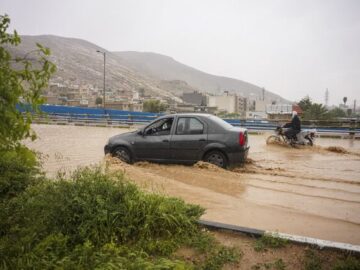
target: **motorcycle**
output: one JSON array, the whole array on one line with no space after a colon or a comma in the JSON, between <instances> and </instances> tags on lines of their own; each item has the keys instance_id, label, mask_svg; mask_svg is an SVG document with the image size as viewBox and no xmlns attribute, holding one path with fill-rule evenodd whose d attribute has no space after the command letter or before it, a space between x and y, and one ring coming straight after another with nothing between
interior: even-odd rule
<instances>
[{"instance_id":1,"label":"motorcycle","mask_svg":"<svg viewBox=\"0 0 360 270\"><path fill-rule=\"evenodd\" d=\"M293 138L288 138L285 134L286 128L278 126L275 130L275 135L272 135L267 138L266 143L268 144L276 142L280 143L284 143L288 144L293 147L297 145L306 145L313 146L316 134L316 130L315 129L309 130L301 130L297 135L292 137Z\"/></svg>"}]
</instances>

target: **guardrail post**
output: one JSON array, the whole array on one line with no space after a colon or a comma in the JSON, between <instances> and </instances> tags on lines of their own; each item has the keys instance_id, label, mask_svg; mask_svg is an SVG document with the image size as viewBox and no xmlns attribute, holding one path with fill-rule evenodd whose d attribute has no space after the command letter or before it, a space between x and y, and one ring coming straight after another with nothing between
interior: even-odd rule
<instances>
[{"instance_id":1,"label":"guardrail post","mask_svg":"<svg viewBox=\"0 0 360 270\"><path fill-rule=\"evenodd\" d=\"M133 124L133 118L131 114L129 114L128 117L128 124L131 125Z\"/></svg>"},{"instance_id":2,"label":"guardrail post","mask_svg":"<svg viewBox=\"0 0 360 270\"><path fill-rule=\"evenodd\" d=\"M112 124L111 118L109 112L107 115L107 124L110 125Z\"/></svg>"},{"instance_id":3,"label":"guardrail post","mask_svg":"<svg viewBox=\"0 0 360 270\"><path fill-rule=\"evenodd\" d=\"M355 131L356 123L355 119L351 119L350 121L349 130L349 134L350 138L354 138L355 136Z\"/></svg>"}]
</instances>

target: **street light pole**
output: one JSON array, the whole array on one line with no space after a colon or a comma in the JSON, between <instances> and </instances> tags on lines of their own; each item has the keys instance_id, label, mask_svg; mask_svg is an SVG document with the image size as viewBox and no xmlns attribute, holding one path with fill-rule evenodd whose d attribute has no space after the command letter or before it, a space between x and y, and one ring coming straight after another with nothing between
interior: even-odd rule
<instances>
[{"instance_id":1,"label":"street light pole","mask_svg":"<svg viewBox=\"0 0 360 270\"><path fill-rule=\"evenodd\" d=\"M103 107L105 110L105 95L106 89L105 91L106 87L105 82L106 77L105 79L106 74L105 76L106 72L106 52L105 52L98 50L97 51L97 52L103 54L104 60L104 67L103 82Z\"/></svg>"}]
</instances>

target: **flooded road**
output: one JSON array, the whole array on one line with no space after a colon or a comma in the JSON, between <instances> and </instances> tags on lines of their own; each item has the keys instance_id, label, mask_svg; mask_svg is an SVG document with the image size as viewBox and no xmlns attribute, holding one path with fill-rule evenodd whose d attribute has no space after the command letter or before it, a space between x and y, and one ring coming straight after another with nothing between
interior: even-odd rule
<instances>
[{"instance_id":1,"label":"flooded road","mask_svg":"<svg viewBox=\"0 0 360 270\"><path fill-rule=\"evenodd\" d=\"M244 167L228 171L203 163L192 166L151 164L142 162L134 165L128 165L111 158L106 159L112 170L123 170L130 179L146 189L180 197L189 202L199 204L207 209L204 219L243 226L355 244L360 244L360 141L354 141L338 139L317 139L316 146L296 149L281 145L266 145L266 135L249 135L250 144L249 161ZM54 175L58 170L69 171L79 166L93 164L104 161L103 147L109 137L129 130L109 128L64 126L34 125L33 128L39 136L38 140L27 144L32 148L44 154L44 170L50 175ZM340 153L329 151L328 146L340 147L350 153Z\"/></svg>"}]
</instances>

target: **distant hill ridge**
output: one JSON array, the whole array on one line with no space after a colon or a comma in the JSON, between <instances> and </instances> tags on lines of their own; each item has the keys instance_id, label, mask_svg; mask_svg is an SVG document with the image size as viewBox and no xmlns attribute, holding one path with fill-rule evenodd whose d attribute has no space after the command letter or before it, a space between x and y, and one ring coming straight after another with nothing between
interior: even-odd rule
<instances>
[{"instance_id":1,"label":"distant hill ridge","mask_svg":"<svg viewBox=\"0 0 360 270\"><path fill-rule=\"evenodd\" d=\"M241 80L220 76L212 75L178 62L171 57L151 52L123 51L125 52L116 52L117 55L124 59L127 63L127 65L143 74L145 74L150 77L165 80L181 80L186 82L190 85L200 90L215 94L220 94L225 90L241 94L247 97L251 94L254 94L262 98L262 88L253 84ZM268 91L265 94L266 99L271 100L286 101L278 95Z\"/></svg>"},{"instance_id":2,"label":"distant hill ridge","mask_svg":"<svg viewBox=\"0 0 360 270\"><path fill-rule=\"evenodd\" d=\"M51 58L57 66L58 70L52 80L59 82L64 81L70 81L76 84L91 84L102 90L103 62L102 55L95 51L99 50L107 52L106 62L107 88L128 92L144 89L147 94L177 100L182 93L196 90L215 94L219 94L224 90L230 90L247 97L251 94L256 94L259 98L262 94L262 88L240 80L212 75L183 64L178 62L171 57L155 53L147 52L136 52L132 51L120 52L111 52L97 45L82 39L75 38L71 38L49 35L43 35L39 36L21 36L22 42L19 46L12 49L13 53L18 56L24 55L35 48L35 44L39 43L51 49L52 54ZM272 100L285 101L282 97L266 90L266 100Z\"/></svg>"}]
</instances>

